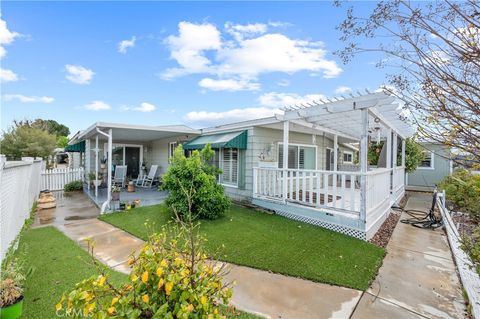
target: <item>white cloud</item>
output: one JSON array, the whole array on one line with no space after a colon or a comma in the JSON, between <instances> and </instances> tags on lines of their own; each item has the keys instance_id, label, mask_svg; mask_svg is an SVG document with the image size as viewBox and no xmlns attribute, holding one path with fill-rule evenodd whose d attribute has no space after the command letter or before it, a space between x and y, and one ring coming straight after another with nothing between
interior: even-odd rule
<instances>
[{"instance_id":1,"label":"white cloud","mask_svg":"<svg viewBox=\"0 0 480 319\"><path fill-rule=\"evenodd\" d=\"M7 26L6 21L0 18L0 59L4 57L6 54L6 50L3 45L8 45L12 43L15 39L16 38L20 36L20 34L19 33L10 31Z\"/></svg>"},{"instance_id":2,"label":"white cloud","mask_svg":"<svg viewBox=\"0 0 480 319\"><path fill-rule=\"evenodd\" d=\"M248 82L257 81L257 77L265 73L281 72L289 74L304 71L323 74L323 78L332 78L338 76L342 71L335 61L327 58L327 52L323 47L323 42L296 39L292 39L280 33L268 33L267 25L258 23L243 25L236 25L228 22L225 26L227 35L233 35L233 40L223 40L220 31L212 23L196 24L188 22L179 22L179 35L171 35L164 41L171 51L171 58L178 62L178 67L167 69L160 75L164 79L171 79L190 74L207 74L219 76L220 80L232 79L236 80L241 79Z\"/></svg>"},{"instance_id":3,"label":"white cloud","mask_svg":"<svg viewBox=\"0 0 480 319\"><path fill-rule=\"evenodd\" d=\"M230 34L238 41L240 41L247 37L250 37L259 34L263 34L267 32L268 27L266 24L258 23L242 25L240 24L234 24L230 22L225 23L225 28L226 32Z\"/></svg>"},{"instance_id":4,"label":"white cloud","mask_svg":"<svg viewBox=\"0 0 480 319\"><path fill-rule=\"evenodd\" d=\"M233 79L217 80L209 78L204 78L198 82L199 86L208 89L215 91L220 91L224 90L229 91L236 91L247 90L252 91L259 90L261 85L255 82L251 82L247 80L237 80Z\"/></svg>"},{"instance_id":5,"label":"white cloud","mask_svg":"<svg viewBox=\"0 0 480 319\"><path fill-rule=\"evenodd\" d=\"M156 106L150 103L144 102L143 102L139 105L141 106L132 107L128 106L124 106L120 109L123 111L131 111L148 112L152 112L156 110Z\"/></svg>"},{"instance_id":6,"label":"white cloud","mask_svg":"<svg viewBox=\"0 0 480 319\"><path fill-rule=\"evenodd\" d=\"M258 107L256 108L242 108L234 109L222 112L195 111L187 113L184 119L188 122L193 122L200 123L204 125L215 125L229 123L266 117L272 116L277 113L281 113L281 110L264 107Z\"/></svg>"},{"instance_id":7,"label":"white cloud","mask_svg":"<svg viewBox=\"0 0 480 319\"><path fill-rule=\"evenodd\" d=\"M3 97L5 101L12 101L16 100L22 103L51 103L55 100L53 97L45 96L27 96L19 94L7 94L3 96Z\"/></svg>"},{"instance_id":8,"label":"white cloud","mask_svg":"<svg viewBox=\"0 0 480 319\"><path fill-rule=\"evenodd\" d=\"M286 79L283 79L279 81L276 84L279 86L286 87L290 85L290 81Z\"/></svg>"},{"instance_id":9,"label":"white cloud","mask_svg":"<svg viewBox=\"0 0 480 319\"><path fill-rule=\"evenodd\" d=\"M89 84L91 81L95 73L91 70L79 65L72 65L68 64L64 66L67 73L66 78L67 79L72 82L78 84Z\"/></svg>"},{"instance_id":10,"label":"white cloud","mask_svg":"<svg viewBox=\"0 0 480 319\"><path fill-rule=\"evenodd\" d=\"M258 98L258 102L263 106L273 108L277 108L299 104L307 103L319 100L325 98L325 96L320 94L308 94L303 96L293 93L284 93L270 92L262 95Z\"/></svg>"},{"instance_id":11,"label":"white cloud","mask_svg":"<svg viewBox=\"0 0 480 319\"><path fill-rule=\"evenodd\" d=\"M0 68L0 82L4 83L5 82L11 82L18 81L19 79L18 75L12 71L7 69L4 69Z\"/></svg>"},{"instance_id":12,"label":"white cloud","mask_svg":"<svg viewBox=\"0 0 480 319\"><path fill-rule=\"evenodd\" d=\"M94 101L91 102L91 103L84 105L84 108L88 110L95 111L107 110L111 109L110 105L102 101L98 100Z\"/></svg>"},{"instance_id":13,"label":"white cloud","mask_svg":"<svg viewBox=\"0 0 480 319\"><path fill-rule=\"evenodd\" d=\"M352 89L350 87L344 86L340 86L335 89L335 94L343 94L347 93L352 92Z\"/></svg>"},{"instance_id":14,"label":"white cloud","mask_svg":"<svg viewBox=\"0 0 480 319\"><path fill-rule=\"evenodd\" d=\"M128 47L129 48L133 48L135 45L136 37L134 36L129 40L123 40L118 43L118 52L126 55Z\"/></svg>"},{"instance_id":15,"label":"white cloud","mask_svg":"<svg viewBox=\"0 0 480 319\"><path fill-rule=\"evenodd\" d=\"M210 60L204 54L206 50L217 50L221 48L221 40L220 33L214 25L206 23L202 24L195 24L183 21L178 24L179 36L170 35L165 41L171 51L170 56L179 64L181 68L177 68L169 69L161 75L163 78L168 79L186 74L207 72L210 65Z\"/></svg>"}]
</instances>

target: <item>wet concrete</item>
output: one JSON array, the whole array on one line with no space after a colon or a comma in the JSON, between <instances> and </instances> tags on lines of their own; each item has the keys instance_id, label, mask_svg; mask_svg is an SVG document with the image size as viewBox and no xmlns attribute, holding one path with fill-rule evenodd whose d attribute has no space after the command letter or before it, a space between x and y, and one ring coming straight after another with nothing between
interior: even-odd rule
<instances>
[{"instance_id":1,"label":"wet concrete","mask_svg":"<svg viewBox=\"0 0 480 319\"><path fill-rule=\"evenodd\" d=\"M387 255L377 277L371 286L363 296L352 318L419 318L464 318L466 311L462 294L461 287L445 233L443 229L431 230L418 228L399 222L387 247ZM406 208L427 211L431 205L431 195L425 194L414 194L408 201ZM401 219L410 217L404 213Z\"/></svg>"}]
</instances>

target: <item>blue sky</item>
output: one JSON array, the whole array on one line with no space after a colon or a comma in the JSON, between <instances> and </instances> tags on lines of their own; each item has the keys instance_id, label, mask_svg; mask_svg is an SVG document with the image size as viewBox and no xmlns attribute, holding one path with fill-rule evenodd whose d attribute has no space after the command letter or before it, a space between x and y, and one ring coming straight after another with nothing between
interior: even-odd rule
<instances>
[{"instance_id":1,"label":"blue sky","mask_svg":"<svg viewBox=\"0 0 480 319\"><path fill-rule=\"evenodd\" d=\"M1 121L3 129L10 125L13 119L38 118L54 119L70 127L72 132L83 129L97 121L155 125L184 124L194 127L203 127L269 115L278 111L279 106L367 88L373 91L385 82L384 70L379 70L371 63L378 59L371 55L362 55L346 66L332 52L343 47L335 28L344 18L346 8L337 8L328 2L282 3L182 2L73 2L2 2L0 33L2 114ZM356 9L367 12L371 10L374 3L356 3Z\"/></svg>"}]
</instances>

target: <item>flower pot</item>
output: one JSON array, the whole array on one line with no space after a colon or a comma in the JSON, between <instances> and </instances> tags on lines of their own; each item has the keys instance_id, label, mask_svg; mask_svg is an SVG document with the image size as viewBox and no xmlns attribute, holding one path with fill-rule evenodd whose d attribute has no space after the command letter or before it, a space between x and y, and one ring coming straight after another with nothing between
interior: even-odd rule
<instances>
[{"instance_id":1,"label":"flower pot","mask_svg":"<svg viewBox=\"0 0 480 319\"><path fill-rule=\"evenodd\" d=\"M98 186L97 187L101 186L102 180L94 180L93 182L94 186Z\"/></svg>"},{"instance_id":2,"label":"flower pot","mask_svg":"<svg viewBox=\"0 0 480 319\"><path fill-rule=\"evenodd\" d=\"M102 164L104 163L100 164L100 168L103 169L107 168L106 167L106 164Z\"/></svg>"},{"instance_id":3,"label":"flower pot","mask_svg":"<svg viewBox=\"0 0 480 319\"><path fill-rule=\"evenodd\" d=\"M112 200L115 201L119 201L120 199L120 192L112 192Z\"/></svg>"},{"instance_id":4,"label":"flower pot","mask_svg":"<svg viewBox=\"0 0 480 319\"><path fill-rule=\"evenodd\" d=\"M126 204L124 203L120 203L120 204L119 206L120 210L125 210L126 208Z\"/></svg>"},{"instance_id":5,"label":"flower pot","mask_svg":"<svg viewBox=\"0 0 480 319\"><path fill-rule=\"evenodd\" d=\"M0 308L0 319L15 319L20 318L23 308L23 295L17 302L9 306L2 308Z\"/></svg>"}]
</instances>

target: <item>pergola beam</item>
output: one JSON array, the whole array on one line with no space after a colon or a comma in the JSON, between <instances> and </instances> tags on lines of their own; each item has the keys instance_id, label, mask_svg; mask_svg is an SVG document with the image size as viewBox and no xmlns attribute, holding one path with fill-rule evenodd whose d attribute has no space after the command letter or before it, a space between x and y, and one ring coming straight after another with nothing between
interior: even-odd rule
<instances>
[{"instance_id":1,"label":"pergola beam","mask_svg":"<svg viewBox=\"0 0 480 319\"><path fill-rule=\"evenodd\" d=\"M399 135L401 138L405 138L405 135L400 132L396 127L395 125L394 125L388 120L375 108L370 108L369 111L371 115L379 119L382 124L388 128L392 129L392 131Z\"/></svg>"}]
</instances>

